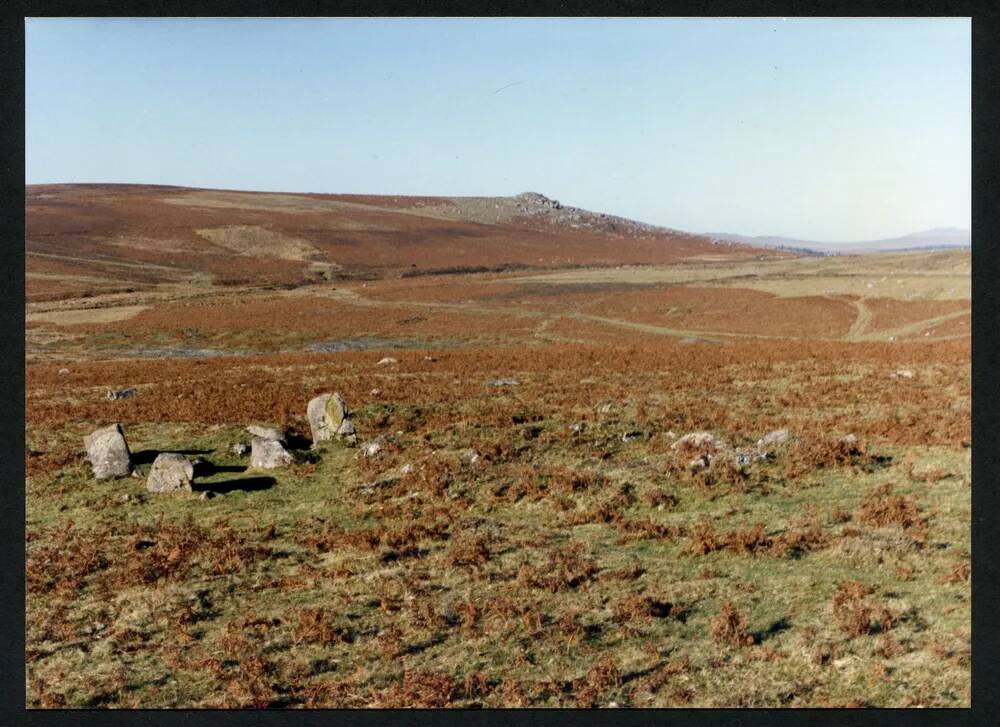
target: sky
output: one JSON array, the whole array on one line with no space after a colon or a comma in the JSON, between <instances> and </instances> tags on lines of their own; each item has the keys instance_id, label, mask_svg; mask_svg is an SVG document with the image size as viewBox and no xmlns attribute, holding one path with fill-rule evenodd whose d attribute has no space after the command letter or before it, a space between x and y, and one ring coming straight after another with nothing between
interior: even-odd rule
<instances>
[{"instance_id":1,"label":"sky","mask_svg":"<svg viewBox=\"0 0 1000 727\"><path fill-rule=\"evenodd\" d=\"M26 19L26 183L119 182L249 190L406 195L491 196L537 191L568 204L688 231L772 235L819 241L851 241L894 237L933 227L971 226L971 22L967 19L469 19Z\"/></svg>"}]
</instances>

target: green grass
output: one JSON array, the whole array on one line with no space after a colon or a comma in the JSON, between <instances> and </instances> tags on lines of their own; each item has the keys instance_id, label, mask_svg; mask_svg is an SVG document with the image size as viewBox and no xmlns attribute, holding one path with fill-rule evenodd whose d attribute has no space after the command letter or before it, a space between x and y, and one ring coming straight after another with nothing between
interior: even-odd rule
<instances>
[{"instance_id":1,"label":"green grass","mask_svg":"<svg viewBox=\"0 0 1000 727\"><path fill-rule=\"evenodd\" d=\"M969 553L969 452L947 448L885 448L893 463L870 472L826 468L794 481L781 480L781 461L757 466L771 472L770 492L707 492L663 471L663 453L639 440L595 467L607 484L568 496L583 510L610 498L627 482L638 495L655 486L676 494L676 508L652 509L639 497L620 514L685 528L709 516L719 533L763 522L770 534L813 512L830 544L794 558L723 551L697 556L687 553L688 537L622 543L615 523L563 524L564 513L550 493L504 503L488 493L505 476L501 468L460 468L443 496L414 485L420 505L412 514L383 516L380 507L405 504L410 492L365 498L355 450L331 443L317 460L272 473L220 472L197 481L198 489L248 477L274 476L274 486L201 500L198 493L146 494L142 479L95 482L81 461L28 481L28 558L72 521L82 543L113 526L104 543L112 566L87 575L77 591L28 594L28 704L36 706L191 706L313 704L357 706L440 699L452 704L560 706L581 703L651 706L968 705L969 589L967 581L939 584ZM186 577L108 590L100 584L135 554L121 555L134 531L190 522L211 532L224 525L270 553L221 576L194 554ZM420 556L388 560L385 544L373 550L341 543L324 553L301 539L328 524L352 531L430 521L437 510L447 524L448 539L416 538ZM832 617L832 595L844 580L874 586L870 599L900 615L889 634L899 645L899 654L881 656L882 635L844 635ZM830 522L833 507L852 513L875 485L890 482L931 518L923 545L901 528ZM197 451L221 468L240 467L228 448L244 435L238 426L206 431L189 426L145 425L128 431L133 451L160 446ZM553 592L517 578L524 563L545 575L575 542L598 569L592 579ZM724 600L745 614L756 645L740 648L714 642L707 633ZM630 594L648 594L683 607L686 616L615 621L613 607ZM354 635L351 643L305 641L296 630L304 611L326 608L332 621ZM493 537L490 559L478 568L452 565L447 557L459 539L479 535ZM408 691L400 686L405 672L448 674L458 686ZM932 483L908 481L901 460L916 455L918 468L938 467L954 474ZM208 604L181 636L174 616L190 598ZM606 655L613 657L619 680L608 683L588 673ZM487 695L464 694L464 677L480 670L491 686ZM554 444L545 449L545 463L564 467L580 460ZM31 431L29 444L52 446L77 434ZM459 614L464 602L475 602L481 613L475 632L463 627ZM588 632L579 639L558 625L573 612ZM249 615L278 621L240 628L237 621ZM398 466L377 477L391 490ZM671 671L661 685L650 680L657 668ZM403 656L392 648L392 628L398 628ZM644 572L637 577L613 575L635 565ZM53 625L64 628L61 638L44 638ZM489 608L505 602L515 611L491 613ZM516 610L537 609L539 624ZM545 420L542 431L556 431L561 424ZM439 432L436 445L458 442ZM128 640L129 628L141 635L137 646Z\"/></svg>"}]
</instances>

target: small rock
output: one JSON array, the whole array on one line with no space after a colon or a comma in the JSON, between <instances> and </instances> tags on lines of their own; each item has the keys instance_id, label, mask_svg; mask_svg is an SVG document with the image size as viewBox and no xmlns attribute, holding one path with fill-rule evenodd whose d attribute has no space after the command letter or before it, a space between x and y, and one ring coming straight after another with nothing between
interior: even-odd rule
<instances>
[{"instance_id":1,"label":"small rock","mask_svg":"<svg viewBox=\"0 0 1000 727\"><path fill-rule=\"evenodd\" d=\"M711 465L712 458L710 454L705 453L690 461L688 465L692 472L696 472L706 468Z\"/></svg>"},{"instance_id":2,"label":"small rock","mask_svg":"<svg viewBox=\"0 0 1000 727\"><path fill-rule=\"evenodd\" d=\"M378 361L376 365L382 366L387 365L391 365L398 364L398 360L392 357L384 357Z\"/></svg>"},{"instance_id":3,"label":"small rock","mask_svg":"<svg viewBox=\"0 0 1000 727\"><path fill-rule=\"evenodd\" d=\"M292 457L285 449L281 441L273 439L267 439L255 436L251 442L251 450L250 467L257 469L274 469L291 463Z\"/></svg>"},{"instance_id":4,"label":"small rock","mask_svg":"<svg viewBox=\"0 0 1000 727\"><path fill-rule=\"evenodd\" d=\"M356 431L353 422L350 418L345 418L341 424L336 433L338 437L351 446L355 445L357 441Z\"/></svg>"},{"instance_id":5,"label":"small rock","mask_svg":"<svg viewBox=\"0 0 1000 727\"><path fill-rule=\"evenodd\" d=\"M569 427L571 431L578 434L583 432L587 426L583 422L579 422L573 424Z\"/></svg>"},{"instance_id":6,"label":"small rock","mask_svg":"<svg viewBox=\"0 0 1000 727\"><path fill-rule=\"evenodd\" d=\"M839 441L839 443L846 446L850 446L857 445L858 441L857 436L852 433L844 436Z\"/></svg>"},{"instance_id":7,"label":"small rock","mask_svg":"<svg viewBox=\"0 0 1000 727\"><path fill-rule=\"evenodd\" d=\"M474 449L467 449L460 454L460 461L464 464L470 466L474 465L482 459L480 453Z\"/></svg>"},{"instance_id":8,"label":"small rock","mask_svg":"<svg viewBox=\"0 0 1000 727\"><path fill-rule=\"evenodd\" d=\"M129 502L131 498L131 496L127 493L122 495L119 499L120 502L124 504Z\"/></svg>"},{"instance_id":9,"label":"small rock","mask_svg":"<svg viewBox=\"0 0 1000 727\"><path fill-rule=\"evenodd\" d=\"M285 443L284 435L280 430L276 428L257 425L250 425L246 427L246 431L257 438Z\"/></svg>"},{"instance_id":10,"label":"small rock","mask_svg":"<svg viewBox=\"0 0 1000 727\"><path fill-rule=\"evenodd\" d=\"M610 414L613 410L613 405L609 403L602 406L598 408L598 412L602 414Z\"/></svg>"},{"instance_id":11,"label":"small rock","mask_svg":"<svg viewBox=\"0 0 1000 727\"><path fill-rule=\"evenodd\" d=\"M626 443L635 439L641 437L641 432L631 431L632 432L627 432L622 435L622 442Z\"/></svg>"},{"instance_id":12,"label":"small rock","mask_svg":"<svg viewBox=\"0 0 1000 727\"><path fill-rule=\"evenodd\" d=\"M423 360L427 362L435 362L438 360L434 357L430 356L425 356Z\"/></svg>"},{"instance_id":13,"label":"small rock","mask_svg":"<svg viewBox=\"0 0 1000 727\"><path fill-rule=\"evenodd\" d=\"M115 390L108 390L106 397L109 400L118 400L132 398L137 394L137 390L134 388L125 388L127 389Z\"/></svg>"},{"instance_id":14,"label":"small rock","mask_svg":"<svg viewBox=\"0 0 1000 727\"><path fill-rule=\"evenodd\" d=\"M896 378L913 379L915 375L913 371L905 369L895 371L892 375L891 373L891 378Z\"/></svg>"},{"instance_id":15,"label":"small rock","mask_svg":"<svg viewBox=\"0 0 1000 727\"><path fill-rule=\"evenodd\" d=\"M84 438L84 443L87 453L87 458L91 465L94 477L98 479L127 476L132 473L131 454L120 425L116 423L95 431Z\"/></svg>"},{"instance_id":16,"label":"small rock","mask_svg":"<svg viewBox=\"0 0 1000 727\"><path fill-rule=\"evenodd\" d=\"M60 368L58 372L59 375L66 375L70 374L70 370L67 368Z\"/></svg>"},{"instance_id":17,"label":"small rock","mask_svg":"<svg viewBox=\"0 0 1000 727\"><path fill-rule=\"evenodd\" d=\"M375 397L379 396L381 394L381 390L377 388L375 388L370 391L370 396Z\"/></svg>"},{"instance_id":18,"label":"small rock","mask_svg":"<svg viewBox=\"0 0 1000 727\"><path fill-rule=\"evenodd\" d=\"M248 446L244 443L240 442L235 444L231 447L231 451L234 455L238 457L242 457L246 455L249 450Z\"/></svg>"},{"instance_id":19,"label":"small rock","mask_svg":"<svg viewBox=\"0 0 1000 727\"><path fill-rule=\"evenodd\" d=\"M772 431L764 435L762 438L757 441L756 446L759 448L783 444L787 442L790 437L789 431L782 429Z\"/></svg>"},{"instance_id":20,"label":"small rock","mask_svg":"<svg viewBox=\"0 0 1000 727\"><path fill-rule=\"evenodd\" d=\"M147 478L147 490L154 492L168 492L180 490L191 491L191 485L194 475L194 465L188 458L181 454L164 452L158 455L154 461Z\"/></svg>"},{"instance_id":21,"label":"small rock","mask_svg":"<svg viewBox=\"0 0 1000 727\"><path fill-rule=\"evenodd\" d=\"M521 384L518 380L511 378L499 378L490 382L491 386L499 387L508 386L515 386Z\"/></svg>"},{"instance_id":22,"label":"small rock","mask_svg":"<svg viewBox=\"0 0 1000 727\"><path fill-rule=\"evenodd\" d=\"M400 472L405 475L413 472L415 468L413 464L407 463L401 467Z\"/></svg>"},{"instance_id":23,"label":"small rock","mask_svg":"<svg viewBox=\"0 0 1000 727\"><path fill-rule=\"evenodd\" d=\"M711 454L728 449L728 446L709 432L693 432L685 435L672 444L670 449L677 450L698 451Z\"/></svg>"},{"instance_id":24,"label":"small rock","mask_svg":"<svg viewBox=\"0 0 1000 727\"><path fill-rule=\"evenodd\" d=\"M200 498L202 500L207 500L211 499L215 497L215 493L211 491L206 490L201 493Z\"/></svg>"},{"instance_id":25,"label":"small rock","mask_svg":"<svg viewBox=\"0 0 1000 727\"><path fill-rule=\"evenodd\" d=\"M373 440L362 446L362 455L367 458L373 457L379 453L382 449L382 444L377 440Z\"/></svg>"}]
</instances>

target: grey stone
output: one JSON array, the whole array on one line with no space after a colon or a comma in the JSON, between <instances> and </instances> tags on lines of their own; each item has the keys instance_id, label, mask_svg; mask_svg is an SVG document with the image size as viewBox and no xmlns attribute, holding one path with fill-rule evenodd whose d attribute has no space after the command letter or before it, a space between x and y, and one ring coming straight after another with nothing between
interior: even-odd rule
<instances>
[{"instance_id":1,"label":"grey stone","mask_svg":"<svg viewBox=\"0 0 1000 727\"><path fill-rule=\"evenodd\" d=\"M274 469L291 463L292 459L291 454L286 451L281 441L255 436L251 442L251 448L250 467L257 469Z\"/></svg>"},{"instance_id":2,"label":"grey stone","mask_svg":"<svg viewBox=\"0 0 1000 727\"><path fill-rule=\"evenodd\" d=\"M491 386L499 387L510 386L515 386L521 384L518 380L511 378L498 378L490 382Z\"/></svg>"},{"instance_id":3,"label":"grey stone","mask_svg":"<svg viewBox=\"0 0 1000 727\"><path fill-rule=\"evenodd\" d=\"M127 476L132 472L131 459L131 454L120 425L116 423L100 429L96 430L84 438L84 443L87 453L87 458L91 465L94 477L98 479Z\"/></svg>"},{"instance_id":4,"label":"grey stone","mask_svg":"<svg viewBox=\"0 0 1000 727\"><path fill-rule=\"evenodd\" d=\"M245 430L255 437L285 443L284 435L282 431L276 428L257 425L248 425Z\"/></svg>"},{"instance_id":5,"label":"grey stone","mask_svg":"<svg viewBox=\"0 0 1000 727\"><path fill-rule=\"evenodd\" d=\"M381 366L385 365L389 365L398 364L398 360L392 357L384 357L377 362L377 365Z\"/></svg>"},{"instance_id":6,"label":"grey stone","mask_svg":"<svg viewBox=\"0 0 1000 727\"><path fill-rule=\"evenodd\" d=\"M240 441L232 446L231 451L234 455L238 457L242 457L246 455L249 450L248 446Z\"/></svg>"},{"instance_id":7,"label":"grey stone","mask_svg":"<svg viewBox=\"0 0 1000 727\"><path fill-rule=\"evenodd\" d=\"M350 441L356 441L356 433L350 419L350 413L346 403L341 395L335 392L322 394L310 400L307 406L307 417L309 421L314 447L318 444L336 437Z\"/></svg>"},{"instance_id":8,"label":"grey stone","mask_svg":"<svg viewBox=\"0 0 1000 727\"><path fill-rule=\"evenodd\" d=\"M756 442L757 448L763 448L786 443L790 437L788 430L782 429L769 432Z\"/></svg>"},{"instance_id":9,"label":"grey stone","mask_svg":"<svg viewBox=\"0 0 1000 727\"><path fill-rule=\"evenodd\" d=\"M183 455L175 453L162 453L157 456L152 465L147 480L147 490L154 492L190 491L194 473L194 465L188 458Z\"/></svg>"},{"instance_id":10,"label":"grey stone","mask_svg":"<svg viewBox=\"0 0 1000 727\"><path fill-rule=\"evenodd\" d=\"M671 449L678 450L698 451L703 453L713 454L728 449L728 446L709 432L693 432L685 435L671 445Z\"/></svg>"},{"instance_id":11,"label":"grey stone","mask_svg":"<svg viewBox=\"0 0 1000 727\"><path fill-rule=\"evenodd\" d=\"M132 398L137 394L137 390L134 388L125 388L127 389L115 390L109 390L106 395L108 400L118 400Z\"/></svg>"}]
</instances>

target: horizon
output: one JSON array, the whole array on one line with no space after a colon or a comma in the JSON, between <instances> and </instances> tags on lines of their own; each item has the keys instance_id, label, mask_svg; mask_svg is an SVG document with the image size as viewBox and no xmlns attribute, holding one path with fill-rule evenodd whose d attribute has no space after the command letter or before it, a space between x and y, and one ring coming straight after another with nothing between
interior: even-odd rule
<instances>
[{"instance_id":1,"label":"horizon","mask_svg":"<svg viewBox=\"0 0 1000 727\"><path fill-rule=\"evenodd\" d=\"M26 184L145 184L259 192L490 197L535 190L568 205L698 234L721 233L825 242L867 242L941 228L970 229L971 187L970 22L966 19L325 19L32 19L26 20Z\"/></svg>"}]
</instances>

